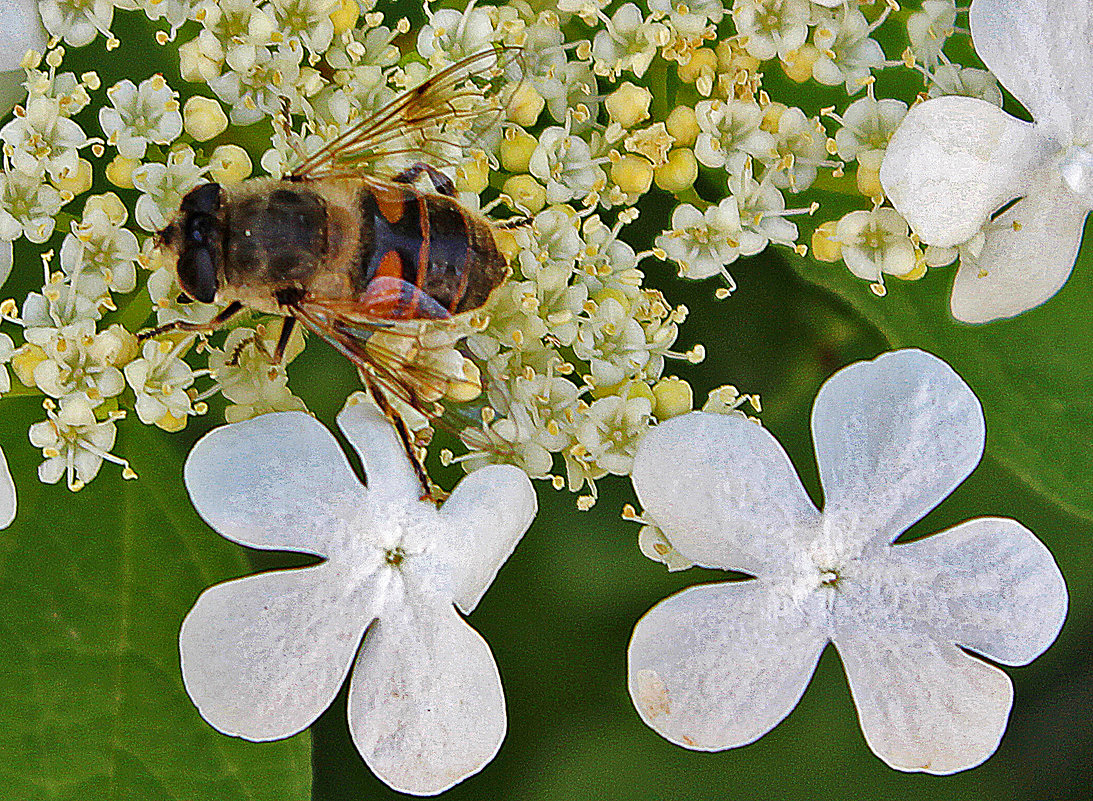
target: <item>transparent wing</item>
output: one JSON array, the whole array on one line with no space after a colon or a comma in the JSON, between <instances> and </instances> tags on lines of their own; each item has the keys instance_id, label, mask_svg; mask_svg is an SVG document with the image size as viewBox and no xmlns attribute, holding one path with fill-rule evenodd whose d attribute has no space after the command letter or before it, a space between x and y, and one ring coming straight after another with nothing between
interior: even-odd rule
<instances>
[{"instance_id":1,"label":"transparent wing","mask_svg":"<svg viewBox=\"0 0 1093 801\"><path fill-rule=\"evenodd\" d=\"M485 49L462 59L398 97L306 158L291 174L294 179L311 180L352 174L363 164L399 154L424 156L435 162L439 153L446 148L459 153L485 124L499 125L506 107L501 90L514 69L520 68L522 48L503 46Z\"/></svg>"}]
</instances>

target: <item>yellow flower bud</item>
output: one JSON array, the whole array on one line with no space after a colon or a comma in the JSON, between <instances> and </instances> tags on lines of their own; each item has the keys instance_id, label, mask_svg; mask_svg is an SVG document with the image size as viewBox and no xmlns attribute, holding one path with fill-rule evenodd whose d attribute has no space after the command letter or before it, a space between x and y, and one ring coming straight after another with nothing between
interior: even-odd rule
<instances>
[{"instance_id":1,"label":"yellow flower bud","mask_svg":"<svg viewBox=\"0 0 1093 801\"><path fill-rule=\"evenodd\" d=\"M76 171L57 178L54 182L57 189L63 192L69 192L73 197L89 190L92 185L92 164L87 160L79 157Z\"/></svg>"},{"instance_id":2,"label":"yellow flower bud","mask_svg":"<svg viewBox=\"0 0 1093 801\"><path fill-rule=\"evenodd\" d=\"M513 232L514 231L503 229L495 229L494 236L498 249L509 263L516 259L523 248Z\"/></svg>"},{"instance_id":3,"label":"yellow flower bud","mask_svg":"<svg viewBox=\"0 0 1093 801\"><path fill-rule=\"evenodd\" d=\"M39 345L27 344L16 350L10 360L10 364L21 383L28 388L36 387L34 371L38 365L47 359L46 353Z\"/></svg>"},{"instance_id":4,"label":"yellow flower bud","mask_svg":"<svg viewBox=\"0 0 1093 801\"><path fill-rule=\"evenodd\" d=\"M182 430L186 427L188 419L188 415L184 415L177 417L167 411L164 415L155 421L156 426L170 433L175 433Z\"/></svg>"},{"instance_id":5,"label":"yellow flower bud","mask_svg":"<svg viewBox=\"0 0 1093 801\"><path fill-rule=\"evenodd\" d=\"M653 414L661 421L689 412L693 409L693 392L691 387L686 381L673 377L663 379L653 386L652 390L655 400Z\"/></svg>"},{"instance_id":6,"label":"yellow flower bud","mask_svg":"<svg viewBox=\"0 0 1093 801\"><path fill-rule=\"evenodd\" d=\"M596 304L601 304L608 299L612 299L618 302L628 314L631 307L631 301L621 290L615 287L605 287L593 294L591 298Z\"/></svg>"},{"instance_id":7,"label":"yellow flower bud","mask_svg":"<svg viewBox=\"0 0 1093 801\"><path fill-rule=\"evenodd\" d=\"M820 52L814 45L806 43L799 48L786 54L785 58L782 62L783 69L788 78L796 82L803 83L812 77L813 65L820 56Z\"/></svg>"},{"instance_id":8,"label":"yellow flower bud","mask_svg":"<svg viewBox=\"0 0 1093 801\"><path fill-rule=\"evenodd\" d=\"M624 154L611 167L611 177L618 187L629 195L642 194L648 191L653 179L654 171L651 163L643 157L635 154Z\"/></svg>"},{"instance_id":9,"label":"yellow flower bud","mask_svg":"<svg viewBox=\"0 0 1093 801\"><path fill-rule=\"evenodd\" d=\"M127 159L117 154L107 166L105 170L106 177L111 183L120 188L129 189L133 188L132 175L134 169L140 164L139 160Z\"/></svg>"},{"instance_id":10,"label":"yellow flower bud","mask_svg":"<svg viewBox=\"0 0 1093 801\"><path fill-rule=\"evenodd\" d=\"M101 210L111 222L117 225L123 225L129 214L124 204L118 196L112 192L102 194L89 197L85 204L85 213L97 209Z\"/></svg>"},{"instance_id":11,"label":"yellow flower bud","mask_svg":"<svg viewBox=\"0 0 1093 801\"><path fill-rule=\"evenodd\" d=\"M252 171L252 162L247 152L240 146L233 144L223 144L214 149L210 158L209 174L217 183L228 184L237 183L249 177Z\"/></svg>"},{"instance_id":12,"label":"yellow flower bud","mask_svg":"<svg viewBox=\"0 0 1093 801\"><path fill-rule=\"evenodd\" d=\"M537 140L521 128L509 128L505 132L499 151L501 165L507 171L514 173L520 173L527 172L531 156L537 145Z\"/></svg>"},{"instance_id":13,"label":"yellow flower bud","mask_svg":"<svg viewBox=\"0 0 1093 801\"><path fill-rule=\"evenodd\" d=\"M884 191L879 179L879 169L884 156L884 150L870 150L857 154L858 166L856 176L856 182L859 193L869 198L884 197Z\"/></svg>"},{"instance_id":14,"label":"yellow flower bud","mask_svg":"<svg viewBox=\"0 0 1093 801\"><path fill-rule=\"evenodd\" d=\"M915 281L920 279L926 274L928 265L924 259L920 259L916 262L916 266L908 272L901 275L896 275L895 277L901 280L910 281Z\"/></svg>"},{"instance_id":15,"label":"yellow flower bud","mask_svg":"<svg viewBox=\"0 0 1093 801\"><path fill-rule=\"evenodd\" d=\"M336 34L340 34L355 27L360 11L358 4L355 0L340 0L339 5L330 13L330 18L334 26Z\"/></svg>"},{"instance_id":16,"label":"yellow flower bud","mask_svg":"<svg viewBox=\"0 0 1093 801\"><path fill-rule=\"evenodd\" d=\"M777 134L780 117L788 108L785 104L775 101L773 101L764 108L764 115L760 125L761 129L773 134Z\"/></svg>"},{"instance_id":17,"label":"yellow flower bud","mask_svg":"<svg viewBox=\"0 0 1093 801\"><path fill-rule=\"evenodd\" d=\"M627 81L620 86L605 99L605 107L611 120L618 122L622 127L628 129L633 127L649 117L649 111L652 95L649 90Z\"/></svg>"},{"instance_id":18,"label":"yellow flower bud","mask_svg":"<svg viewBox=\"0 0 1093 801\"><path fill-rule=\"evenodd\" d=\"M696 158L690 149L682 148L672 149L668 155L666 163L654 171L654 178L657 186L662 190L675 193L684 191L693 185L698 175L698 166Z\"/></svg>"},{"instance_id":19,"label":"yellow flower bud","mask_svg":"<svg viewBox=\"0 0 1093 801\"><path fill-rule=\"evenodd\" d=\"M535 178L527 174L512 176L505 181L502 187L502 192L516 202L518 208L522 209L534 214L541 210L546 205L546 190Z\"/></svg>"},{"instance_id":20,"label":"yellow flower bud","mask_svg":"<svg viewBox=\"0 0 1093 801\"><path fill-rule=\"evenodd\" d=\"M718 61L717 55L712 48L699 48L692 53L691 58L687 63L679 66L677 71L680 79L686 83L696 83L701 76L712 77L716 72Z\"/></svg>"},{"instance_id":21,"label":"yellow flower bud","mask_svg":"<svg viewBox=\"0 0 1093 801\"><path fill-rule=\"evenodd\" d=\"M667 132L675 139L675 145L679 147L691 147L697 139L700 130L694 110L687 106L677 106L669 114L666 121Z\"/></svg>"},{"instance_id":22,"label":"yellow flower bud","mask_svg":"<svg viewBox=\"0 0 1093 801\"><path fill-rule=\"evenodd\" d=\"M489 165L485 155L478 151L472 159L456 167L455 184L457 190L477 194L485 190L489 182Z\"/></svg>"},{"instance_id":23,"label":"yellow flower bud","mask_svg":"<svg viewBox=\"0 0 1093 801\"><path fill-rule=\"evenodd\" d=\"M184 129L195 140L201 142L207 141L217 136L225 131L228 125L228 119L219 103L216 99L199 96L192 96L186 102L183 109Z\"/></svg>"},{"instance_id":24,"label":"yellow flower bud","mask_svg":"<svg viewBox=\"0 0 1093 801\"><path fill-rule=\"evenodd\" d=\"M513 122L524 127L529 127L535 124L545 105L545 100L529 82L525 81L519 85L508 106L508 119Z\"/></svg>"},{"instance_id":25,"label":"yellow flower bud","mask_svg":"<svg viewBox=\"0 0 1093 801\"><path fill-rule=\"evenodd\" d=\"M220 66L218 62L210 58L202 52L201 46L198 37L183 44L178 47L181 75L184 80L195 83L207 83L210 79L220 75Z\"/></svg>"},{"instance_id":26,"label":"yellow flower bud","mask_svg":"<svg viewBox=\"0 0 1093 801\"><path fill-rule=\"evenodd\" d=\"M841 257L841 244L834 239L836 228L838 221L832 220L820 224L813 233L811 241L812 254L815 259L822 262L837 262Z\"/></svg>"}]
</instances>

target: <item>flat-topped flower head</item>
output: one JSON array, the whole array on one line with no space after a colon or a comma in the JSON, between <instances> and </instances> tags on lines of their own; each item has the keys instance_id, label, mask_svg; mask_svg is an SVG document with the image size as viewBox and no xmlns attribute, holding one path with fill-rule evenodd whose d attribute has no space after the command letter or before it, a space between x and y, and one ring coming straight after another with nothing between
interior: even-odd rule
<instances>
[{"instance_id":1,"label":"flat-topped flower head","mask_svg":"<svg viewBox=\"0 0 1093 801\"><path fill-rule=\"evenodd\" d=\"M902 350L844 368L822 386L812 411L812 431L825 501L822 513L813 506L782 447L768 431L739 416L695 413L673 418L652 429L638 448L631 477L648 521L660 529L681 558L705 566L749 572L754 579L698 585L660 602L637 624L629 649L629 691L644 721L669 741L698 750L719 750L751 743L775 726L798 702L827 643L834 643L844 665L867 744L890 767L945 775L975 766L993 754L1004 731L1013 697L1008 675L973 654L1007 665L1026 665L1054 642L1068 609L1064 581L1049 551L1029 530L1010 518L975 518L934 536L893 545L893 541L958 486L982 458L985 430L982 408L972 391L945 362L919 350Z\"/></svg>"},{"instance_id":2,"label":"flat-topped flower head","mask_svg":"<svg viewBox=\"0 0 1093 801\"><path fill-rule=\"evenodd\" d=\"M184 621L179 639L184 685L203 717L221 732L257 741L285 738L305 729L330 705L350 670L349 727L357 748L376 775L398 791L422 795L438 794L483 768L498 751L506 729L505 705L498 669L487 644L456 612L470 613L535 516L536 498L527 475L511 465L489 465L464 478L441 509L420 500L420 485L394 431L378 410L360 394L352 396L338 418L339 427L361 457L368 483L362 486L333 435L314 418L296 411L269 414L214 430L195 445L185 466L185 482L198 513L223 536L249 547L303 552L323 558L320 564L299 569L274 571L225 582L204 591Z\"/></svg>"},{"instance_id":3,"label":"flat-topped flower head","mask_svg":"<svg viewBox=\"0 0 1093 801\"><path fill-rule=\"evenodd\" d=\"M984 322L1019 314L1051 298L1066 282L1078 253L1085 220L1093 204L1093 102L1089 88L1093 83L1093 0L1051 4L1042 0L973 0L969 15L974 45L983 62L1032 115L1033 124L1019 120L986 101L969 97L938 97L912 109L890 142L879 176L886 194L925 244L949 248L972 239L982 231L986 240L978 256L963 254L950 301L955 318L968 322Z\"/></svg>"}]
</instances>

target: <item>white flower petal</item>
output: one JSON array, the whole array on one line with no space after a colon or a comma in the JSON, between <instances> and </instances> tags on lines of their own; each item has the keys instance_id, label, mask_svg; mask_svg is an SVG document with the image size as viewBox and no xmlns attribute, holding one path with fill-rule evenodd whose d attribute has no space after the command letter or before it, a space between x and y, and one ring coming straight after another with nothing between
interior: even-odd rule
<instances>
[{"instance_id":1,"label":"white flower petal","mask_svg":"<svg viewBox=\"0 0 1093 801\"><path fill-rule=\"evenodd\" d=\"M801 543L797 533L817 526L818 514L799 481L795 469L779 443L767 430L741 417L695 412L670 419L653 428L639 444L632 473L634 488L645 510L678 551L696 564L743 570L760 576L791 563Z\"/></svg>"},{"instance_id":2,"label":"white flower petal","mask_svg":"<svg viewBox=\"0 0 1093 801\"><path fill-rule=\"evenodd\" d=\"M837 532L841 543L889 543L951 493L974 469L982 455L986 428L980 403L966 383L941 359L919 350L907 349L884 354L873 361L854 363L832 376L819 390L812 413L812 429L818 465L825 498L824 513L825 529Z\"/></svg>"},{"instance_id":3,"label":"white flower petal","mask_svg":"<svg viewBox=\"0 0 1093 801\"><path fill-rule=\"evenodd\" d=\"M350 730L356 746L373 772L396 791L421 795L438 794L482 769L497 754L506 731L505 705L499 673L491 651L481 636L462 620L450 605L439 608L392 606L367 632L351 679L348 708Z\"/></svg>"},{"instance_id":4,"label":"white flower petal","mask_svg":"<svg viewBox=\"0 0 1093 801\"><path fill-rule=\"evenodd\" d=\"M330 543L336 542L367 493L351 469L338 442L324 426L306 413L293 411L268 414L215 429L196 443L185 463L185 483L197 511L208 524L229 539L251 547L300 551L325 556Z\"/></svg>"},{"instance_id":5,"label":"white flower petal","mask_svg":"<svg viewBox=\"0 0 1093 801\"><path fill-rule=\"evenodd\" d=\"M1057 170L1049 168L1039 172L1024 198L1001 215L986 229L984 246L977 258L962 252L960 268L954 282L951 304L953 316L965 322L980 323L1019 314L1040 304L1052 297L1068 279L1078 254L1088 209L1078 201L1063 184Z\"/></svg>"},{"instance_id":6,"label":"white flower petal","mask_svg":"<svg viewBox=\"0 0 1093 801\"><path fill-rule=\"evenodd\" d=\"M5 528L12 523L16 515L16 489L8 467L7 460L1 448L0 451L0 529Z\"/></svg>"},{"instance_id":7,"label":"white flower petal","mask_svg":"<svg viewBox=\"0 0 1093 801\"><path fill-rule=\"evenodd\" d=\"M770 730L792 710L804 692L829 636L821 623L825 618L824 600L819 594L811 594L800 604L763 579L696 586L672 596L651 609L636 625L627 656L630 695L644 722L672 743L698 750L718 750L749 744Z\"/></svg>"},{"instance_id":8,"label":"white flower petal","mask_svg":"<svg viewBox=\"0 0 1093 801\"><path fill-rule=\"evenodd\" d=\"M269 572L218 584L205 591L184 620L180 634L181 664L185 688L204 719L224 733L259 741L284 738L305 729L329 706L345 679L364 630L371 619L372 586L350 581L344 566L328 563L308 568Z\"/></svg>"},{"instance_id":9,"label":"white flower petal","mask_svg":"<svg viewBox=\"0 0 1093 801\"><path fill-rule=\"evenodd\" d=\"M1037 122L1050 126L1054 135L1067 139L1089 136L1093 122L1093 96L1090 92L1093 77L1093 0L1070 0L1066 2L1046 2L1042 0L976 0L969 15L973 41L977 53L999 80L1028 110Z\"/></svg>"},{"instance_id":10,"label":"white flower petal","mask_svg":"<svg viewBox=\"0 0 1093 801\"><path fill-rule=\"evenodd\" d=\"M13 264L13 246L11 241L0 239L0 286L3 286L11 272Z\"/></svg>"},{"instance_id":11,"label":"white flower petal","mask_svg":"<svg viewBox=\"0 0 1093 801\"><path fill-rule=\"evenodd\" d=\"M1003 671L967 654L951 643L939 642L924 633L881 618L860 619L856 617L837 624L834 640L843 662L865 739L874 753L892 767L900 770L947 774L971 768L988 758L995 750L1004 732L1012 702L1012 683Z\"/></svg>"},{"instance_id":12,"label":"white flower petal","mask_svg":"<svg viewBox=\"0 0 1093 801\"><path fill-rule=\"evenodd\" d=\"M349 398L344 408L337 416L337 424L361 458L370 494L396 498L416 497L421 495L422 487L407 457L396 430L375 404L362 393L356 393Z\"/></svg>"},{"instance_id":13,"label":"white flower petal","mask_svg":"<svg viewBox=\"0 0 1093 801\"><path fill-rule=\"evenodd\" d=\"M491 465L482 468L463 478L439 512L445 528L445 535L437 544L438 555L446 550L448 555L442 559L450 566L455 580L454 601L464 614L470 614L535 517L537 510L537 498L530 480L524 471L511 465Z\"/></svg>"},{"instance_id":14,"label":"white flower petal","mask_svg":"<svg viewBox=\"0 0 1093 801\"><path fill-rule=\"evenodd\" d=\"M964 242L976 234L989 215L1006 202L1021 195L1027 183L1027 173L1046 159L1049 147L1031 124L1018 120L993 105L974 98L950 96L933 99L911 109L891 139L880 168L880 180L887 196L925 243L946 247Z\"/></svg>"},{"instance_id":15,"label":"white flower petal","mask_svg":"<svg viewBox=\"0 0 1093 801\"><path fill-rule=\"evenodd\" d=\"M1066 616L1068 599L1065 581L1049 550L1034 534L1015 520L997 518L977 518L938 534L893 547L892 555L920 591L931 596L932 618L924 622L947 641L964 646L1003 664L1026 665L1046 650L1057 637Z\"/></svg>"}]
</instances>

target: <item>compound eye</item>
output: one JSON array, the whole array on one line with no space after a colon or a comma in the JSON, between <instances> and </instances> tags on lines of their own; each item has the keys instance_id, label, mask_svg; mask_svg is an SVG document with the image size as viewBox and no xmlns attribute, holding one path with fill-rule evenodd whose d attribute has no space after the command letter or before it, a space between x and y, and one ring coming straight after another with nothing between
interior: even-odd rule
<instances>
[{"instance_id":1,"label":"compound eye","mask_svg":"<svg viewBox=\"0 0 1093 801\"><path fill-rule=\"evenodd\" d=\"M193 246L185 249L178 262L178 275L181 287L192 298L203 303L212 303L215 299L217 288L217 273L215 260L209 248L202 246Z\"/></svg>"}]
</instances>

